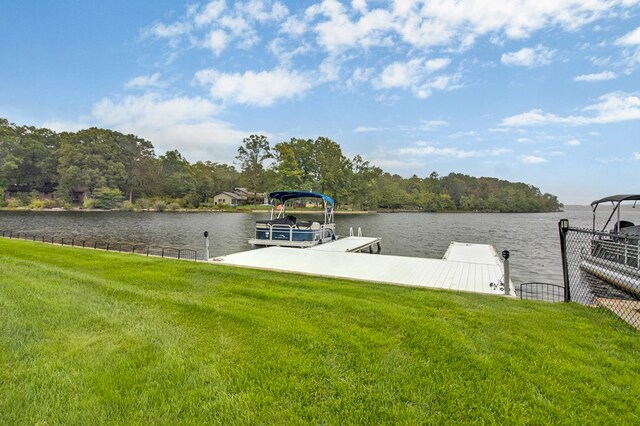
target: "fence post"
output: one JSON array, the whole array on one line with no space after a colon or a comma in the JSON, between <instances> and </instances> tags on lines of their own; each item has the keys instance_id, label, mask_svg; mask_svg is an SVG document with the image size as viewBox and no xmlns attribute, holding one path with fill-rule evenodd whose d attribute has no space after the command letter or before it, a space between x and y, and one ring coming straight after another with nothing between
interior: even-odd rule
<instances>
[{"instance_id":1,"label":"fence post","mask_svg":"<svg viewBox=\"0 0 640 426\"><path fill-rule=\"evenodd\" d=\"M209 256L209 233L208 231L204 231L205 245L205 261L208 261L210 257Z\"/></svg>"},{"instance_id":2,"label":"fence post","mask_svg":"<svg viewBox=\"0 0 640 426\"><path fill-rule=\"evenodd\" d=\"M510 254L508 250L503 250L502 252L502 256L504 259L504 289L505 295L509 295L510 293L510 279L509 260Z\"/></svg>"},{"instance_id":3,"label":"fence post","mask_svg":"<svg viewBox=\"0 0 640 426\"><path fill-rule=\"evenodd\" d=\"M570 302L571 298L569 276L567 255L566 242L567 232L569 228L569 219L561 219L558 224L559 230L560 243L562 263L563 274L564 288L564 302Z\"/></svg>"}]
</instances>

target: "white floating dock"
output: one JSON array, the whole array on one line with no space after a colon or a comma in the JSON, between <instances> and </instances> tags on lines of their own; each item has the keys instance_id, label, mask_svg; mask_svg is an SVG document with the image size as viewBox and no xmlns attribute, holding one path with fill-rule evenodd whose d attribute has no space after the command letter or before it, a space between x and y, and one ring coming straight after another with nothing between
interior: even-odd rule
<instances>
[{"instance_id":1,"label":"white floating dock","mask_svg":"<svg viewBox=\"0 0 640 426\"><path fill-rule=\"evenodd\" d=\"M381 242L381 239L374 237L351 236L349 237L345 237L329 243L319 244L307 249L309 250L343 252L353 252L362 250L372 246Z\"/></svg>"},{"instance_id":2,"label":"white floating dock","mask_svg":"<svg viewBox=\"0 0 640 426\"><path fill-rule=\"evenodd\" d=\"M389 284L425 287L497 295L504 295L504 290L500 288L504 276L502 262L491 245L452 242L443 259L436 259L357 253L349 252L349 248L354 247L359 237L349 237L344 239L307 249L272 247L247 251L212 259L223 264L276 271L291 272L320 276L351 279ZM512 284L510 296L515 297Z\"/></svg>"}]
</instances>

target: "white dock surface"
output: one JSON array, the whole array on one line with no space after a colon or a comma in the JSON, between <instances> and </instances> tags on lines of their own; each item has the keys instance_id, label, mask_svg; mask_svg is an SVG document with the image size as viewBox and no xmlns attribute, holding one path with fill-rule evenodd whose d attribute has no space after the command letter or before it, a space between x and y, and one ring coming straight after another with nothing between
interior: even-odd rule
<instances>
[{"instance_id":1,"label":"white dock surface","mask_svg":"<svg viewBox=\"0 0 640 426\"><path fill-rule=\"evenodd\" d=\"M326 248L341 241L324 244L325 250L272 247L247 251L213 259L224 264L261 269L358 280L400 285L417 286L498 295L505 295L499 284L503 278L502 263L492 245L458 243L452 242L444 259L434 259L347 252L345 251L326 250ZM512 289L511 297L515 295Z\"/></svg>"},{"instance_id":2,"label":"white dock surface","mask_svg":"<svg viewBox=\"0 0 640 426\"><path fill-rule=\"evenodd\" d=\"M375 244L381 241L381 238L371 237L365 237L349 236L329 243L319 244L308 248L308 250L326 251L343 252L351 252L359 250Z\"/></svg>"}]
</instances>

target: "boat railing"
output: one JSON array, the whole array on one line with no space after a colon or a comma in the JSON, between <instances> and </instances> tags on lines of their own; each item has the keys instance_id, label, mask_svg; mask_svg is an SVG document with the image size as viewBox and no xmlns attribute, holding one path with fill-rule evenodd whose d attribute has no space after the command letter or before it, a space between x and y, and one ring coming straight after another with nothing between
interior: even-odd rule
<instances>
[{"instance_id":1,"label":"boat railing","mask_svg":"<svg viewBox=\"0 0 640 426\"><path fill-rule=\"evenodd\" d=\"M316 241L322 239L326 229L331 229L323 224L316 222L311 225L312 226L300 228L299 225L279 224L271 224L267 223L256 226L255 233L255 238L260 240L295 241Z\"/></svg>"},{"instance_id":2,"label":"boat railing","mask_svg":"<svg viewBox=\"0 0 640 426\"><path fill-rule=\"evenodd\" d=\"M591 250L594 257L614 262L638 269L640 268L640 252L637 238L632 238L620 235L616 235L615 237L607 239L603 238L598 239L594 239Z\"/></svg>"}]
</instances>

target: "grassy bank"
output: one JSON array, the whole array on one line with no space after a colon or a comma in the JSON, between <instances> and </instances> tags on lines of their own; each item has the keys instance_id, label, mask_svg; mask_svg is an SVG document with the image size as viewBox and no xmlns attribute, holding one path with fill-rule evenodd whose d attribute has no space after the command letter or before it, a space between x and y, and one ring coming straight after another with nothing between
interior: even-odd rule
<instances>
[{"instance_id":1,"label":"grassy bank","mask_svg":"<svg viewBox=\"0 0 640 426\"><path fill-rule=\"evenodd\" d=\"M640 420L640 335L615 318L582 306L518 301L495 297L321 279L111 253L0 239L0 424L73 423L280 423L449 423L476 422L510 424L543 423L637 424Z\"/></svg>"}]
</instances>

